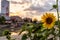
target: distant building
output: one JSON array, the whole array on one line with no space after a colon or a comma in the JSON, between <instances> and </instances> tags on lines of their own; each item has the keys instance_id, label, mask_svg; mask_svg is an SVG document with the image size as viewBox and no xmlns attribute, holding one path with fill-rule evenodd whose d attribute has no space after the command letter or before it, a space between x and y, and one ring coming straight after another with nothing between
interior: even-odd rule
<instances>
[{"instance_id":1,"label":"distant building","mask_svg":"<svg viewBox=\"0 0 60 40\"><path fill-rule=\"evenodd\" d=\"M3 16L8 20L9 18L9 2L6 0L1 0L1 4L0 2L1 6L1 11L0 15Z\"/></svg>"},{"instance_id":2,"label":"distant building","mask_svg":"<svg viewBox=\"0 0 60 40\"><path fill-rule=\"evenodd\" d=\"M32 19L27 17L22 19L24 20L22 21L27 22L32 22Z\"/></svg>"}]
</instances>

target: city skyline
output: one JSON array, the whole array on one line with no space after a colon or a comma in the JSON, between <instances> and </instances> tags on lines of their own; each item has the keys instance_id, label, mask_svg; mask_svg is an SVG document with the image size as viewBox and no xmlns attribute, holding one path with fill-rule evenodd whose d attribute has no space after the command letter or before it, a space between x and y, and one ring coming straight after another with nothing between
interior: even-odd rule
<instances>
[{"instance_id":1,"label":"city skyline","mask_svg":"<svg viewBox=\"0 0 60 40\"><path fill-rule=\"evenodd\" d=\"M38 17L44 13L47 12L54 12L54 15L56 15L56 10L55 9L51 11L49 11L52 7L53 4L55 4L56 0L17 0L19 1L15 0L6 0L9 1L9 12L11 15L9 16L13 15L10 13L14 13L14 15L18 15L15 13L19 13L17 14L24 17L34 17L32 16L37 17L38 15ZM59 11L60 9L60 0L59 1ZM0 8L1 8L1 7L0 6Z\"/></svg>"}]
</instances>

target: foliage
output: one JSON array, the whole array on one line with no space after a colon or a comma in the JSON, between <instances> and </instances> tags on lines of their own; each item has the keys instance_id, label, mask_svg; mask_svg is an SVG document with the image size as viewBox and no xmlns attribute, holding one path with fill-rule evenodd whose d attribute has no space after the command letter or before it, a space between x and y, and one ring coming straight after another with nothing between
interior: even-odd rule
<instances>
[{"instance_id":1,"label":"foliage","mask_svg":"<svg viewBox=\"0 0 60 40\"><path fill-rule=\"evenodd\" d=\"M4 16L1 16L0 18L0 22L2 25L5 21L6 20Z\"/></svg>"},{"instance_id":2,"label":"foliage","mask_svg":"<svg viewBox=\"0 0 60 40\"><path fill-rule=\"evenodd\" d=\"M6 29L3 33L3 35L7 36L5 35L11 35L11 33L7 30Z\"/></svg>"},{"instance_id":3,"label":"foliage","mask_svg":"<svg viewBox=\"0 0 60 40\"><path fill-rule=\"evenodd\" d=\"M3 35L5 35L8 40L14 40L16 39L11 39L10 34L11 36L11 32L8 31L10 30L5 30L4 32L3 30Z\"/></svg>"},{"instance_id":4,"label":"foliage","mask_svg":"<svg viewBox=\"0 0 60 40\"><path fill-rule=\"evenodd\" d=\"M44 23L40 22L41 23L35 23L37 24L31 23L27 23L23 25L20 31L20 32L19 36L22 32L27 31L29 33L27 33L22 36L22 40L27 40L25 39L30 38L30 40L49 40L46 38L48 38L50 34L55 35L56 33L55 34L55 29L54 28L50 29L46 29L42 27L44 26L42 24Z\"/></svg>"},{"instance_id":5,"label":"foliage","mask_svg":"<svg viewBox=\"0 0 60 40\"><path fill-rule=\"evenodd\" d=\"M27 39L27 35L25 33L22 37L22 40L26 40Z\"/></svg>"}]
</instances>

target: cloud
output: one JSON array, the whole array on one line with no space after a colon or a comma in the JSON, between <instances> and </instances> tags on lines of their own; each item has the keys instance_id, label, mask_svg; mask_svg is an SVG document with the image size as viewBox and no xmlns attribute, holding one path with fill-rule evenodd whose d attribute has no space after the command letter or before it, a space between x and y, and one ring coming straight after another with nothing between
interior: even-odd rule
<instances>
[{"instance_id":1,"label":"cloud","mask_svg":"<svg viewBox=\"0 0 60 40\"><path fill-rule=\"evenodd\" d=\"M30 10L34 11L33 10L41 12L45 12L49 11L52 7L53 3L54 5L56 0L33 0L32 3L33 4L29 7L31 8L25 9L25 11L29 10L32 11ZM55 11L55 10L54 9L54 11Z\"/></svg>"},{"instance_id":2,"label":"cloud","mask_svg":"<svg viewBox=\"0 0 60 40\"><path fill-rule=\"evenodd\" d=\"M52 7L53 4L56 4L56 0L17 0L19 1L15 0L8 0L11 1L15 1L19 3L20 3L21 6L19 6L21 10L23 9L25 11L36 11L41 12L45 12L49 11ZM59 6L60 4L60 0L59 1ZM52 11L57 11L55 10L54 10ZM60 7L59 8L60 10Z\"/></svg>"},{"instance_id":3,"label":"cloud","mask_svg":"<svg viewBox=\"0 0 60 40\"><path fill-rule=\"evenodd\" d=\"M23 14L26 16L28 16L30 17L38 15L39 17L42 13L43 15L43 12L49 12L49 11L52 7L53 4L55 4L56 0L17 0L19 1L16 0L17 2L21 2L23 4L18 4L12 7L11 8L12 13L14 9L14 12L18 11L19 12L21 11L26 13ZM53 10L52 12L56 11L57 10ZM15 1L15 0L14 0L14 1Z\"/></svg>"}]
</instances>

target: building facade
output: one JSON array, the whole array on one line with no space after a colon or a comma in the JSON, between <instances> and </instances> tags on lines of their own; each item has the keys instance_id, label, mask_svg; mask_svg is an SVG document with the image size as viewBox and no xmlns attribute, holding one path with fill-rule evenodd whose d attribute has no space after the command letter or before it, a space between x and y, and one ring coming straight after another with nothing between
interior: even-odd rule
<instances>
[{"instance_id":1,"label":"building facade","mask_svg":"<svg viewBox=\"0 0 60 40\"><path fill-rule=\"evenodd\" d=\"M9 2L6 0L1 0L1 14L6 14L4 15L9 16Z\"/></svg>"},{"instance_id":2,"label":"building facade","mask_svg":"<svg viewBox=\"0 0 60 40\"><path fill-rule=\"evenodd\" d=\"M9 19L9 1L5 0L0 0L1 2L0 1L1 9L0 8L1 12L0 15L4 16L6 19Z\"/></svg>"}]
</instances>

